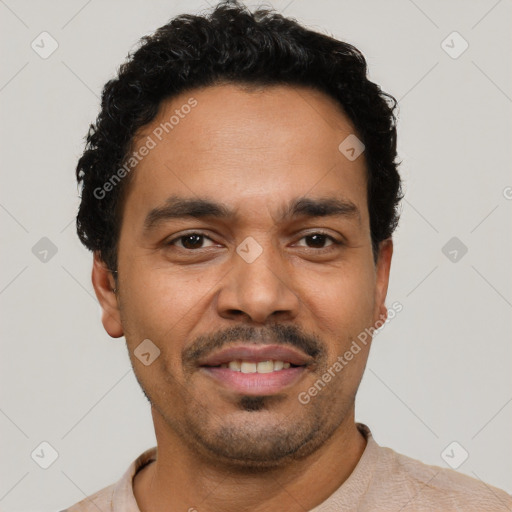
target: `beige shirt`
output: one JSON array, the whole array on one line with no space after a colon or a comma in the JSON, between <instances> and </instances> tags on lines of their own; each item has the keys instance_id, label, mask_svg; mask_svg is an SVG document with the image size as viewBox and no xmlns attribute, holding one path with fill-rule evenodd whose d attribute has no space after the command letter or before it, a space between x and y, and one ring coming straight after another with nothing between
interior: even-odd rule
<instances>
[{"instance_id":1,"label":"beige shirt","mask_svg":"<svg viewBox=\"0 0 512 512\"><path fill-rule=\"evenodd\" d=\"M367 445L356 467L347 480L326 500L310 512L350 512L354 511L389 512L435 511L486 512L512 511L512 496L502 490L450 469L427 465L377 444L367 426L357 422L357 427L367 440ZM157 447L145 451L135 460L118 482L103 489L66 510L68 512L140 512L133 493L132 480L137 471L156 459Z\"/></svg>"}]
</instances>

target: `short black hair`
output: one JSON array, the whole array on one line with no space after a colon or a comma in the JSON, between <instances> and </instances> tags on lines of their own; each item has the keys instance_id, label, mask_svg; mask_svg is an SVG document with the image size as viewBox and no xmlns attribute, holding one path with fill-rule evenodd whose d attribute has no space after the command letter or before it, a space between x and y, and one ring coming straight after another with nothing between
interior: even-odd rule
<instances>
[{"instance_id":1,"label":"short black hair","mask_svg":"<svg viewBox=\"0 0 512 512\"><path fill-rule=\"evenodd\" d=\"M76 221L78 236L87 249L97 252L111 271L117 271L117 253L123 200L128 180L118 172L125 164L137 131L154 119L162 102L188 90L225 83L259 86L286 85L311 87L326 94L337 102L352 122L364 146L367 166L367 193L373 251L376 259L379 243L392 235L398 223L398 207L402 196L396 151L396 99L367 78L367 62L359 50L350 44L301 26L295 19L285 17L272 9L260 7L253 12L237 1L225 0L204 15L179 15L150 35L142 38L139 46L120 67L117 76L105 84L102 94L101 110L94 124L90 126L83 154L77 164L76 175L81 194L81 201ZM116 186L104 187L117 173L120 183Z\"/></svg>"}]
</instances>

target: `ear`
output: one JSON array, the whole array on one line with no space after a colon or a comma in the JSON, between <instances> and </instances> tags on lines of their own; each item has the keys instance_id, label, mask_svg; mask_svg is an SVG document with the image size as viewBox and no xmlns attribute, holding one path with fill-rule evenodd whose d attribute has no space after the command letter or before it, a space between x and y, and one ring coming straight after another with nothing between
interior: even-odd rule
<instances>
[{"instance_id":1,"label":"ear","mask_svg":"<svg viewBox=\"0 0 512 512\"><path fill-rule=\"evenodd\" d=\"M374 312L374 324L379 320L383 323L387 318L387 309L385 305L385 301L387 294L392 256L393 252L393 243L391 237L379 243L379 251L376 267L375 309Z\"/></svg>"},{"instance_id":2,"label":"ear","mask_svg":"<svg viewBox=\"0 0 512 512\"><path fill-rule=\"evenodd\" d=\"M115 287L115 282L112 273L100 257L97 251L94 254L92 273L92 282L96 296L100 304L102 311L102 324L109 335L114 338L122 337L124 333L122 326L117 296L114 291Z\"/></svg>"}]
</instances>

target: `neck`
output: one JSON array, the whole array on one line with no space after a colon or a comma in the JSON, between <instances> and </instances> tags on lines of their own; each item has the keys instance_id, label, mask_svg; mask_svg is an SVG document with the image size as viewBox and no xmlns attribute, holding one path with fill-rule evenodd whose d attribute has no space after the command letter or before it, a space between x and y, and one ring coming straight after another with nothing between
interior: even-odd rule
<instances>
[{"instance_id":1,"label":"neck","mask_svg":"<svg viewBox=\"0 0 512 512\"><path fill-rule=\"evenodd\" d=\"M214 460L207 460L195 453L173 433L164 428L159 428L158 414L153 410L158 449L157 460L137 473L133 482L134 493L141 512L162 512L170 510L209 512L224 512L240 510L250 510L256 512L272 512L282 509L292 512L310 510L324 501L338 489L354 470L366 447L366 440L356 427L353 408L351 413L331 437L315 452L302 460L294 461L282 467L257 471L241 471L232 467L216 464Z\"/></svg>"}]
</instances>

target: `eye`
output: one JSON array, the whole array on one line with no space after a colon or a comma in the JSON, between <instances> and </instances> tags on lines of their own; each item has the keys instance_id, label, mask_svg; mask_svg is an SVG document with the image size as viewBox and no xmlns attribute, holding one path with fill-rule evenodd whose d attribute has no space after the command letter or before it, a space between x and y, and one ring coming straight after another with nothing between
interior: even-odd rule
<instances>
[{"instance_id":1,"label":"eye","mask_svg":"<svg viewBox=\"0 0 512 512\"><path fill-rule=\"evenodd\" d=\"M212 242L211 246L213 245L213 241L210 238L203 234L194 232L195 233L189 233L175 238L166 243L166 245L171 246L176 246L183 249L190 250L206 248L203 244L206 240Z\"/></svg>"},{"instance_id":2,"label":"eye","mask_svg":"<svg viewBox=\"0 0 512 512\"><path fill-rule=\"evenodd\" d=\"M333 237L329 235L320 232L318 233L312 233L301 238L300 240L306 240L306 247L319 249L323 249L329 247L333 245L339 245L342 243ZM325 242L330 242L326 247Z\"/></svg>"}]
</instances>

